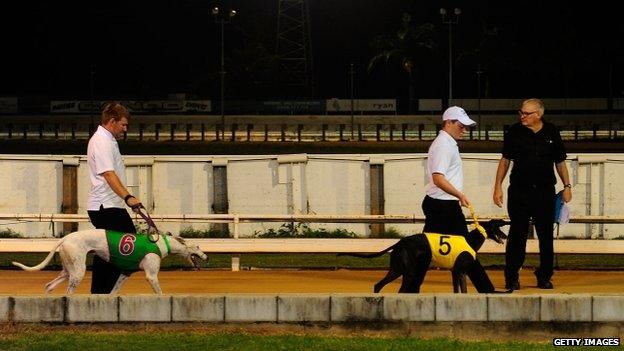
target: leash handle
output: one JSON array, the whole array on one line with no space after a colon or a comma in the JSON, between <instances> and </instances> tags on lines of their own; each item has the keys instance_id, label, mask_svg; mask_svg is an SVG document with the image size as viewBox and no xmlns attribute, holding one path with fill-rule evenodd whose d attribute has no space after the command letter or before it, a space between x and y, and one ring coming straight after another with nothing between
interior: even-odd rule
<instances>
[{"instance_id":1,"label":"leash handle","mask_svg":"<svg viewBox=\"0 0 624 351\"><path fill-rule=\"evenodd\" d=\"M485 238L487 238L487 234L485 229L480 225L477 219L477 217L471 204L470 206L469 204L468 208L470 212L470 214L473 220L473 223L475 227L484 237Z\"/></svg>"}]
</instances>

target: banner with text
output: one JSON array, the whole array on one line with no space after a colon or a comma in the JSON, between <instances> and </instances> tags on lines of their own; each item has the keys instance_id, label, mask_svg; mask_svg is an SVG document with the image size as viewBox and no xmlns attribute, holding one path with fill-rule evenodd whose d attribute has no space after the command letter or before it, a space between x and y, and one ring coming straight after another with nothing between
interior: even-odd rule
<instances>
[{"instance_id":1,"label":"banner with text","mask_svg":"<svg viewBox=\"0 0 624 351\"><path fill-rule=\"evenodd\" d=\"M208 113L212 111L211 104L211 100L183 100L179 101L171 100L147 100L143 101L131 100L125 100L120 102L132 113L141 114L147 114L156 113L160 114L177 113ZM107 102L98 100L94 101L66 100L55 100L50 102L50 113L86 113L95 112L99 113Z\"/></svg>"},{"instance_id":2,"label":"banner with text","mask_svg":"<svg viewBox=\"0 0 624 351\"><path fill-rule=\"evenodd\" d=\"M299 114L303 113L310 114L323 114L325 110L325 100L281 100L279 101L262 101L259 106L260 112L267 113L278 113Z\"/></svg>"},{"instance_id":3,"label":"banner with text","mask_svg":"<svg viewBox=\"0 0 624 351\"><path fill-rule=\"evenodd\" d=\"M353 99L353 110L359 112L396 112L396 99ZM351 112L351 99L342 99L334 98L332 99L328 99L326 103L327 107L327 112Z\"/></svg>"}]
</instances>

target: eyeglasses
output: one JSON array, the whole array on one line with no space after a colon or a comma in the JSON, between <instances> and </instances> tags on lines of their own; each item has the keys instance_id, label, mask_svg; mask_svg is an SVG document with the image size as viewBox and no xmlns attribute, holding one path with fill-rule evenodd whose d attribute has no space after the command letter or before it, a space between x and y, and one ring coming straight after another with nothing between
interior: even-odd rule
<instances>
[{"instance_id":1,"label":"eyeglasses","mask_svg":"<svg viewBox=\"0 0 624 351\"><path fill-rule=\"evenodd\" d=\"M519 116L523 117L527 117L539 111L535 110L537 111L531 111L531 112L519 110L518 112Z\"/></svg>"}]
</instances>

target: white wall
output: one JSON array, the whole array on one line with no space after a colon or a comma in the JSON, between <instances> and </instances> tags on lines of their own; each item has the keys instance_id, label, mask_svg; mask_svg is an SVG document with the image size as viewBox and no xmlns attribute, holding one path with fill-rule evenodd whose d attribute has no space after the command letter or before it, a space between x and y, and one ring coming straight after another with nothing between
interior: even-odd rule
<instances>
[{"instance_id":1,"label":"white wall","mask_svg":"<svg viewBox=\"0 0 624 351\"><path fill-rule=\"evenodd\" d=\"M156 162L152 167L152 176L147 178L153 185L152 199L148 198L150 186L146 184L145 194L141 194L141 200L146 204L146 208L152 213L172 214L176 213L193 214L212 214L213 192L213 181L212 164L207 162L188 161L190 162ZM210 228L208 223L163 223L158 225L159 229L176 233L187 226L195 229L204 230Z\"/></svg>"},{"instance_id":2,"label":"white wall","mask_svg":"<svg viewBox=\"0 0 624 351\"><path fill-rule=\"evenodd\" d=\"M238 161L231 157L227 165L229 208L229 213L252 214L287 214L292 213L288 208L288 191L286 183L280 183L279 166L276 160L271 157L260 157L256 160ZM270 228L279 229L280 223L246 223L239 226L241 236L250 236L256 231L263 231Z\"/></svg>"},{"instance_id":3,"label":"white wall","mask_svg":"<svg viewBox=\"0 0 624 351\"><path fill-rule=\"evenodd\" d=\"M336 214L340 215L363 214L370 214L369 165L363 158L352 159L336 157L330 158L327 155L323 156L319 155L310 158L306 168L308 203L309 201L309 214ZM317 223L310 224L310 228L324 228L331 230L338 228L342 228L364 235L369 234L369 225L355 223L351 224L347 223L338 224L332 223Z\"/></svg>"},{"instance_id":4,"label":"white wall","mask_svg":"<svg viewBox=\"0 0 624 351\"><path fill-rule=\"evenodd\" d=\"M426 167L426 155L419 155L389 156L385 158L384 169L384 183L385 213L389 215L412 214L416 214L422 216L421 204L423 199L426 180L425 165ZM386 230L392 227L403 233L408 234L421 232L423 224L403 224L387 223Z\"/></svg>"},{"instance_id":5,"label":"white wall","mask_svg":"<svg viewBox=\"0 0 624 351\"><path fill-rule=\"evenodd\" d=\"M422 216L421 204L425 185L425 154L379 154L375 155L309 155L293 163L278 160L276 155L252 156L218 156L227 159L229 213L251 214L370 214L369 159L373 158L384 165L385 213ZM212 156L156 156L152 157L126 156L128 185L132 193L137 194L152 214L212 214L213 194ZM0 213L60 213L62 201L62 156L38 156L0 155ZM622 216L624 212L624 182L621 177L624 172L624 154L569 154L567 162L573 185L573 200L570 204L571 216L592 215ZM491 201L494 176L500 154L463 154L466 192L479 216L505 216L506 208L497 208ZM624 225L568 224L560 228L560 236L611 238L624 235ZM79 213L85 213L89 182L85 158L81 157L78 172ZM52 235L48 223L16 224L7 220L1 228L8 227L31 236ZM241 236L248 236L257 231L280 227L281 223L242 223L239 228ZM364 235L370 234L369 226L365 224L328 224L310 224L314 228L343 228ZM177 232L188 225L198 229L208 229L207 223L168 224L161 224L162 229ZM417 224L387 224L386 228L394 227L404 234L419 232L423 226ZM91 227L89 223L80 224L80 230ZM61 225L57 224L55 230L59 233Z\"/></svg>"},{"instance_id":6,"label":"white wall","mask_svg":"<svg viewBox=\"0 0 624 351\"><path fill-rule=\"evenodd\" d=\"M62 181L63 177L62 160L48 161L9 159L0 159L0 213L60 213L62 201ZM16 221L0 221L0 230L7 228L34 236L51 236L62 232L62 224L41 223L37 222L16 224Z\"/></svg>"}]
</instances>

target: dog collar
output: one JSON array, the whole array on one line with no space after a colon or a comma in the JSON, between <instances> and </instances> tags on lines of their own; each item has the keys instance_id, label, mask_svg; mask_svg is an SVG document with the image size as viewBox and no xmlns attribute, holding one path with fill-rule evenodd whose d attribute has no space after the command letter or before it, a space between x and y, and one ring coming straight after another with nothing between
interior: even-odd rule
<instances>
[{"instance_id":1,"label":"dog collar","mask_svg":"<svg viewBox=\"0 0 624 351\"><path fill-rule=\"evenodd\" d=\"M474 223L475 227L484 238L485 239L487 239L487 233L485 229L477 222Z\"/></svg>"},{"instance_id":2,"label":"dog collar","mask_svg":"<svg viewBox=\"0 0 624 351\"><path fill-rule=\"evenodd\" d=\"M475 227L484 238L485 239L487 239L487 233L485 229L478 223L477 217L471 204L468 207L474 223L473 223Z\"/></svg>"},{"instance_id":3,"label":"dog collar","mask_svg":"<svg viewBox=\"0 0 624 351\"><path fill-rule=\"evenodd\" d=\"M162 235L164 240L167 251L166 254L169 254L171 251L169 239L168 240L167 235Z\"/></svg>"}]
</instances>

